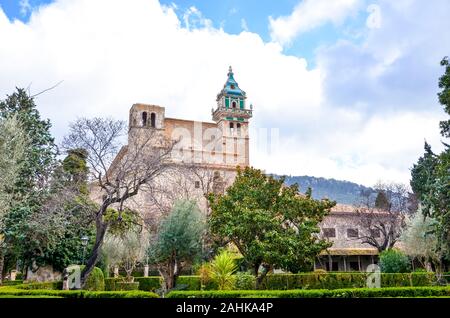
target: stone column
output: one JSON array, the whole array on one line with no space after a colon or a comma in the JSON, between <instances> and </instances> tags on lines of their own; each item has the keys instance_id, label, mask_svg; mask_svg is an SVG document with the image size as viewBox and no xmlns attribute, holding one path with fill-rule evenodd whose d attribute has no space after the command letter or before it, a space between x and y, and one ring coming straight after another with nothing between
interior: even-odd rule
<instances>
[{"instance_id":1,"label":"stone column","mask_svg":"<svg viewBox=\"0 0 450 318\"><path fill-rule=\"evenodd\" d=\"M119 268L120 267L116 266L114 268L114 278L120 277L119 276Z\"/></svg>"},{"instance_id":2,"label":"stone column","mask_svg":"<svg viewBox=\"0 0 450 318\"><path fill-rule=\"evenodd\" d=\"M148 277L149 271L149 265L145 265L144 268L144 277Z\"/></svg>"},{"instance_id":3,"label":"stone column","mask_svg":"<svg viewBox=\"0 0 450 318\"><path fill-rule=\"evenodd\" d=\"M16 270L11 270L10 276L10 280L13 281L17 280L16 279L17 270L16 272Z\"/></svg>"}]
</instances>

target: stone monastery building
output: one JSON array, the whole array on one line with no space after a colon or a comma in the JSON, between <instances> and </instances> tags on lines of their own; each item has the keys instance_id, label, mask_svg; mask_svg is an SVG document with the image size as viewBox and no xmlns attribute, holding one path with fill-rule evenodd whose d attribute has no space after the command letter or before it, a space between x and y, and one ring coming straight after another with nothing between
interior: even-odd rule
<instances>
[{"instance_id":1,"label":"stone monastery building","mask_svg":"<svg viewBox=\"0 0 450 318\"><path fill-rule=\"evenodd\" d=\"M164 178L160 180L160 185L153 190L152 196L158 199L151 201L144 191L134 198L134 204L133 208L150 217L159 214L158 210L170 209L170 203L174 199L184 195L198 200L200 208L206 213L207 207L205 194L211 191L223 191L234 181L237 165L244 167L250 165L249 142L249 125L253 110L252 104L248 105L246 93L239 87L230 66L225 84L217 95L215 107L212 111L212 122L203 122L165 117L165 108L160 106L143 104L135 104L131 107L129 117L129 144L144 134L155 132L170 140L179 140L171 159L174 163L179 162L190 164L192 168L186 173L177 172L170 178ZM321 235L333 241L333 246L323 253L317 260L315 267L336 271L364 271L369 264L377 261L378 250L355 239L360 229L355 221L355 215L354 207L341 205L337 205L332 212L321 224Z\"/></svg>"}]
</instances>

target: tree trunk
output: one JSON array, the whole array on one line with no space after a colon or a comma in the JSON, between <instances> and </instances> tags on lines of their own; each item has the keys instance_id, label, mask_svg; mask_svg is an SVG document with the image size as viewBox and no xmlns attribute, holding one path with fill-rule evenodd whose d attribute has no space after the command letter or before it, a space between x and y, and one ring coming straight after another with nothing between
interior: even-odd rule
<instances>
[{"instance_id":1,"label":"tree trunk","mask_svg":"<svg viewBox=\"0 0 450 318\"><path fill-rule=\"evenodd\" d=\"M88 276L92 271L96 264L100 256L101 249L108 225L109 224L102 221L102 213L96 218L96 238L94 246L91 255L88 260L86 265L81 275L81 287L84 288L87 281Z\"/></svg>"},{"instance_id":2,"label":"tree trunk","mask_svg":"<svg viewBox=\"0 0 450 318\"><path fill-rule=\"evenodd\" d=\"M267 265L263 265L264 270L262 272L260 276L257 276L256 283L256 289L259 289L260 286L266 276L270 270L271 268L271 266Z\"/></svg>"},{"instance_id":3,"label":"tree trunk","mask_svg":"<svg viewBox=\"0 0 450 318\"><path fill-rule=\"evenodd\" d=\"M4 260L4 254L2 249L0 249L0 285L2 285L3 279Z\"/></svg>"},{"instance_id":4,"label":"tree trunk","mask_svg":"<svg viewBox=\"0 0 450 318\"><path fill-rule=\"evenodd\" d=\"M164 282L164 288L165 292L168 292L175 287L177 278L178 278L181 268L175 258L171 258L165 265L167 266L163 267L159 267L158 270L163 278Z\"/></svg>"}]
</instances>

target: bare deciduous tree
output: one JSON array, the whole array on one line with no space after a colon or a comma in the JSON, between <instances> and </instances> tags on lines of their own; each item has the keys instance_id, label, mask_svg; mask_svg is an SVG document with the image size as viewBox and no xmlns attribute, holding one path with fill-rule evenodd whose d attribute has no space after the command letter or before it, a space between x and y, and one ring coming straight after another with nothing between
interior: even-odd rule
<instances>
[{"instance_id":1,"label":"bare deciduous tree","mask_svg":"<svg viewBox=\"0 0 450 318\"><path fill-rule=\"evenodd\" d=\"M125 122L109 119L95 118L91 119L81 118L70 125L70 134L64 138L63 145L64 149L84 149L88 152L87 161L89 168L89 178L92 183L92 193L97 193L97 200L101 203L95 213L96 238L93 248L81 277L82 286L84 286L87 278L97 262L99 258L105 234L109 223L104 217L109 206L115 206L119 212L119 220L121 219L126 203L131 198L135 196L141 191L151 189L153 181L172 166L170 157L174 142L168 140L156 130L146 129L139 132L130 132L128 145L122 147L119 152L120 140L124 135L126 128Z\"/></svg>"},{"instance_id":2,"label":"bare deciduous tree","mask_svg":"<svg viewBox=\"0 0 450 318\"><path fill-rule=\"evenodd\" d=\"M357 222L363 230L355 239L359 240L363 244L367 244L377 248L380 252L384 250L391 249L399 239L405 226L405 215L409 212L410 198L410 194L406 185L395 183L383 183L379 182L375 187L378 198L374 199L372 193L369 192L361 194L361 202L356 212L358 216Z\"/></svg>"}]
</instances>

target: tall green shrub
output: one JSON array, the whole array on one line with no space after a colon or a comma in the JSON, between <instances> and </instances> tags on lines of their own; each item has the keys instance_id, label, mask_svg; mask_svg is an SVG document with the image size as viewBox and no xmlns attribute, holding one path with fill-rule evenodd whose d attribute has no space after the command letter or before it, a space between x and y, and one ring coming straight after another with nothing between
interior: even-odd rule
<instances>
[{"instance_id":1,"label":"tall green shrub","mask_svg":"<svg viewBox=\"0 0 450 318\"><path fill-rule=\"evenodd\" d=\"M95 291L104 291L105 289L105 282L104 275L101 269L97 267L94 267L87 280L84 290ZM81 265L80 268L81 273L86 265Z\"/></svg>"},{"instance_id":2,"label":"tall green shrub","mask_svg":"<svg viewBox=\"0 0 450 318\"><path fill-rule=\"evenodd\" d=\"M405 273L410 271L411 267L410 261L408 257L402 252L397 250L392 249L390 250L386 250L380 253L380 265L382 273Z\"/></svg>"}]
</instances>

